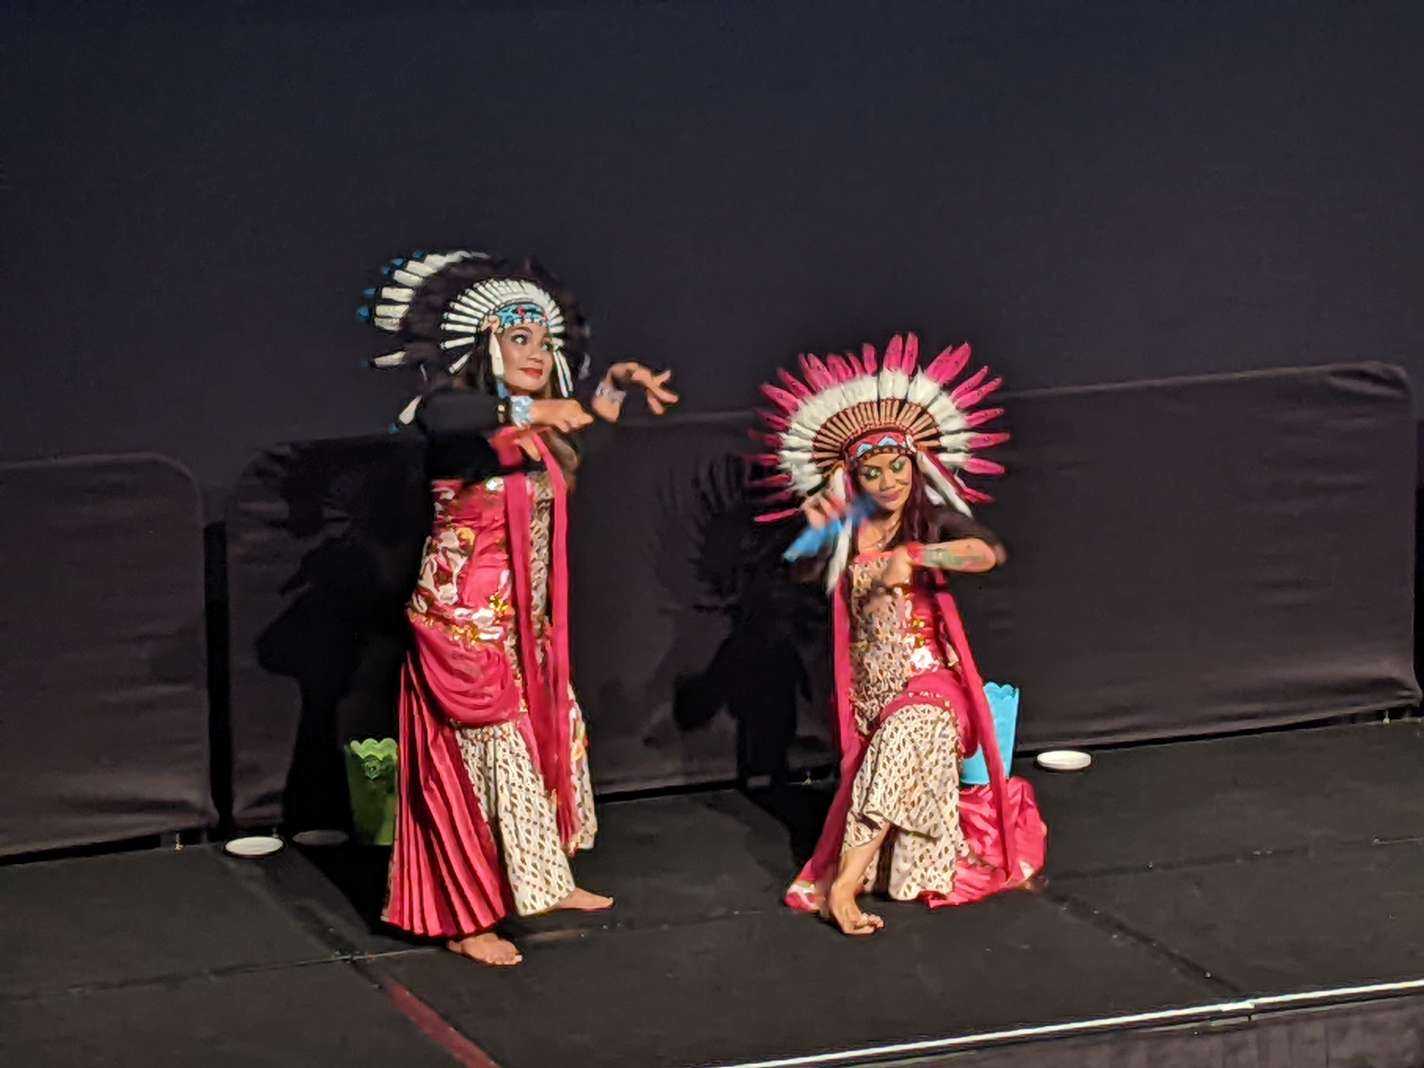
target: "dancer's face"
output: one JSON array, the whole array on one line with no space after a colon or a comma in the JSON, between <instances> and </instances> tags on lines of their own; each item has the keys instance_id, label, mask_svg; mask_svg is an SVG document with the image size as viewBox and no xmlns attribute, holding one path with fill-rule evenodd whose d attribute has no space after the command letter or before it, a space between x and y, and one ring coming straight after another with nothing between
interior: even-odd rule
<instances>
[{"instance_id":1,"label":"dancer's face","mask_svg":"<svg viewBox=\"0 0 1424 1068\"><path fill-rule=\"evenodd\" d=\"M895 452L884 452L867 457L856 466L856 478L860 490L872 498L881 511L894 514L903 509L909 498L914 478L914 466L911 457Z\"/></svg>"},{"instance_id":2,"label":"dancer's face","mask_svg":"<svg viewBox=\"0 0 1424 1068\"><path fill-rule=\"evenodd\" d=\"M504 365L505 383L513 394L541 394L548 384L553 366L553 350L544 324L524 324L507 328L498 338Z\"/></svg>"}]
</instances>

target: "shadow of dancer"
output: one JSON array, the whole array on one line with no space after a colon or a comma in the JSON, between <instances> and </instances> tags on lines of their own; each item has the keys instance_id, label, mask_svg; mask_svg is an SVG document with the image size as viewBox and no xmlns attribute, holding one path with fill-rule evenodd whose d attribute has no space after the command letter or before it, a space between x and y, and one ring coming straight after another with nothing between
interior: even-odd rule
<instances>
[{"instance_id":1,"label":"shadow of dancer","mask_svg":"<svg viewBox=\"0 0 1424 1068\"><path fill-rule=\"evenodd\" d=\"M289 829L350 825L342 746L349 737L393 733L398 672L408 642L403 607L413 585L430 511L417 451L380 440L335 448L304 447L293 454L278 479L278 491L288 510L281 529L289 541L313 543L279 591L289 600L279 616L257 638L258 661L265 670L294 679L300 692L300 709L283 796L283 821Z\"/></svg>"},{"instance_id":2,"label":"shadow of dancer","mask_svg":"<svg viewBox=\"0 0 1424 1068\"><path fill-rule=\"evenodd\" d=\"M659 511L660 537L664 544L657 556L661 567L679 572L660 576L669 589L683 587L693 612L722 617L728 633L703 668L678 674L674 681L673 717L680 730L698 730L725 709L737 723L737 777L741 783L768 778L776 785L787 782L795 748L795 764L826 762L824 736L798 737L799 707L815 690L804 651L823 643L823 610L813 593L788 582L780 556L793 531L755 524L758 504L745 493L745 464L734 455L713 461L694 477L689 493L667 486ZM689 590L682 566L691 563L693 582Z\"/></svg>"}]
</instances>

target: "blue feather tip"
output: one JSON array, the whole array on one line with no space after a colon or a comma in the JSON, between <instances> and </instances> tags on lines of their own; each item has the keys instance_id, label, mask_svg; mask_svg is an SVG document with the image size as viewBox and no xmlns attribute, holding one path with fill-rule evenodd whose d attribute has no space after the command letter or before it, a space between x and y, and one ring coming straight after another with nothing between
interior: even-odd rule
<instances>
[{"instance_id":1,"label":"blue feather tip","mask_svg":"<svg viewBox=\"0 0 1424 1068\"><path fill-rule=\"evenodd\" d=\"M867 516L872 508L867 497L855 497L845 515L819 528L808 525L783 553L783 559L788 562L819 555L837 539L847 524L855 525Z\"/></svg>"}]
</instances>

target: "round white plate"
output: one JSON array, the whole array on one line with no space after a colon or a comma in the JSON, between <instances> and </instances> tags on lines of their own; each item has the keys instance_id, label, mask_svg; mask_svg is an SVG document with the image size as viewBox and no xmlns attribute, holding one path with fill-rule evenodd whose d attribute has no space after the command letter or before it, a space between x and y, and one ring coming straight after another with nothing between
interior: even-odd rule
<instances>
[{"instance_id":1,"label":"round white plate","mask_svg":"<svg viewBox=\"0 0 1424 1068\"><path fill-rule=\"evenodd\" d=\"M1036 759L1038 765L1046 769L1058 771L1080 771L1090 766L1092 759L1088 753L1076 750L1051 750L1039 754Z\"/></svg>"},{"instance_id":2,"label":"round white plate","mask_svg":"<svg viewBox=\"0 0 1424 1068\"><path fill-rule=\"evenodd\" d=\"M350 836L344 831L336 829L310 829L293 834L292 839L295 844L305 847L330 847L345 844Z\"/></svg>"},{"instance_id":3,"label":"round white plate","mask_svg":"<svg viewBox=\"0 0 1424 1068\"><path fill-rule=\"evenodd\" d=\"M282 840L274 836L259 835L241 837L230 840L224 846L225 851L232 855L242 857L257 857L269 855L280 851L284 846Z\"/></svg>"}]
</instances>

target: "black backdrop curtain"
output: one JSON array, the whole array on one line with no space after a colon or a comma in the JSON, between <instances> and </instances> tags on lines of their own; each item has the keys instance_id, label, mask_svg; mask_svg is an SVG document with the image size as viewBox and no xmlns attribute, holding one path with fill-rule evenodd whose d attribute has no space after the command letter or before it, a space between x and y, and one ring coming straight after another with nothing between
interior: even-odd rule
<instances>
[{"instance_id":1,"label":"black backdrop curtain","mask_svg":"<svg viewBox=\"0 0 1424 1068\"><path fill-rule=\"evenodd\" d=\"M210 790L208 702L204 637L203 541L197 487L188 472L162 456L134 455L41 461L0 466L0 605L0 744L7 770L0 778L0 855L118 840L206 826L216 818Z\"/></svg>"},{"instance_id":2,"label":"black backdrop curtain","mask_svg":"<svg viewBox=\"0 0 1424 1068\"><path fill-rule=\"evenodd\" d=\"M597 357L671 366L689 409L724 412L748 404L775 357L915 329L938 346L967 336L1020 389L1253 369L1386 353L1423 375L1424 139L1413 101L1424 99L1424 4L1244 3L1239 0L778 0L455 0L180 3L157 0L13 0L0 6L6 124L0 190L8 375L0 400L0 457L158 447L188 463L205 485L231 485L254 444L381 430L404 399L400 381L359 366L381 341L352 315L359 291L385 258L450 242L539 257L571 285L596 322ZM541 151L520 151L523 131L536 131Z\"/></svg>"},{"instance_id":3,"label":"black backdrop curtain","mask_svg":"<svg viewBox=\"0 0 1424 1068\"><path fill-rule=\"evenodd\" d=\"M1419 699L1411 661L1415 431L1407 379L1391 366L1364 364L1026 393L1007 399L1016 442L1002 453L1012 472L980 515L1007 538L1012 559L1002 572L959 582L960 597L985 675L1023 688L1021 744L1100 743L1244 729L1401 706ZM776 557L792 530L755 527L741 484L745 416L683 416L631 423L582 471L573 509L574 679L590 719L595 781L602 789L693 783L827 762L825 600L784 580ZM350 736L391 731L395 670L404 645L400 606L412 582L427 514L417 441L391 436L318 442L269 449L247 468L230 510L235 817L244 824L340 819L338 742Z\"/></svg>"},{"instance_id":4,"label":"black backdrop curtain","mask_svg":"<svg viewBox=\"0 0 1424 1068\"><path fill-rule=\"evenodd\" d=\"M1023 740L1030 746L1136 740L1260 727L1416 704L1420 694L1412 669L1415 437L1408 380L1397 367L1363 364L1296 371L1253 373L1036 393L1021 397L1009 408L1019 445L1004 457L1012 467L991 517L1009 540L1013 559L1001 574L965 583L964 605L979 654L991 676L1004 676L1024 686Z\"/></svg>"}]
</instances>

